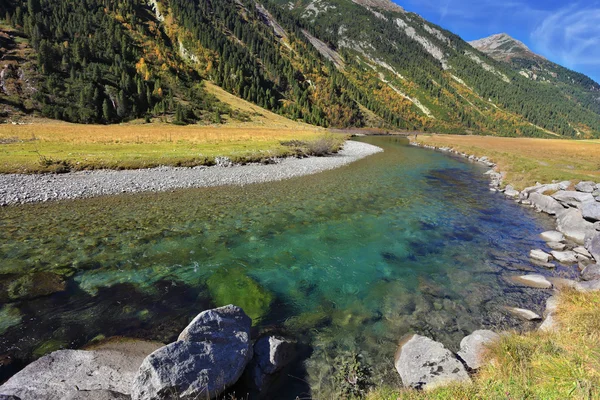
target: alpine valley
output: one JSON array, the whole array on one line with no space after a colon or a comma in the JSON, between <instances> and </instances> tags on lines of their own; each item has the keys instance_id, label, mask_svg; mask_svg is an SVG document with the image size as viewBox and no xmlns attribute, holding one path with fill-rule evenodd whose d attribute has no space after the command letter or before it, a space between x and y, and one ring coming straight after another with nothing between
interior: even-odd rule
<instances>
[{"instance_id":1,"label":"alpine valley","mask_svg":"<svg viewBox=\"0 0 600 400\"><path fill-rule=\"evenodd\" d=\"M235 95L286 117L319 126L340 128L359 127L513 136L600 138L600 85L588 78L545 60L508 36L502 35L470 43L387 0L27 0L4 0L0 5L0 14L5 21L0 26L0 120L13 121L32 115L80 123L116 123L140 118L165 120L180 123L218 123L224 113L239 121L252 117L217 99L206 89L206 80Z\"/></svg>"}]
</instances>

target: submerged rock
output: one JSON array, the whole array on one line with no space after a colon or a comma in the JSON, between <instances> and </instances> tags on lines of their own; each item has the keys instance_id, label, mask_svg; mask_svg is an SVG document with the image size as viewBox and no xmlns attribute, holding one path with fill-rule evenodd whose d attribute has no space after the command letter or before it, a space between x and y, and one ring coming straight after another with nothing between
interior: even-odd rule
<instances>
[{"instance_id":1,"label":"submerged rock","mask_svg":"<svg viewBox=\"0 0 600 400\"><path fill-rule=\"evenodd\" d=\"M142 400L172 399L176 394L178 399L214 399L239 379L252 356L252 348L250 340L251 319L238 307L229 304L228 306L202 312L189 324L179 336L179 340L157 350L144 359L135 378L131 392L132 400Z\"/></svg>"},{"instance_id":2,"label":"submerged rock","mask_svg":"<svg viewBox=\"0 0 600 400\"><path fill-rule=\"evenodd\" d=\"M56 293L61 292L66 290L66 283L61 276L50 272L38 272L17 277L13 274L0 276L0 289L5 288L0 295L0 301L7 301L28 300L49 295Z\"/></svg>"},{"instance_id":3,"label":"submerged rock","mask_svg":"<svg viewBox=\"0 0 600 400\"><path fill-rule=\"evenodd\" d=\"M542 319L539 315L534 312L530 310L520 308L512 307L506 307L507 310L514 315L526 320L529 321L541 320Z\"/></svg>"},{"instance_id":4,"label":"submerged rock","mask_svg":"<svg viewBox=\"0 0 600 400\"><path fill-rule=\"evenodd\" d=\"M552 283L547 280L543 275L536 274L527 275L517 276L511 277L511 280L516 283L535 288L548 289L552 288Z\"/></svg>"},{"instance_id":5,"label":"submerged rock","mask_svg":"<svg viewBox=\"0 0 600 400\"><path fill-rule=\"evenodd\" d=\"M461 382L471 382L470 378L461 362L448 350L441 344L426 337L414 334L408 337L404 340L395 357L395 366L402 380L404 386L419 389L429 390L452 383Z\"/></svg>"},{"instance_id":6,"label":"submerged rock","mask_svg":"<svg viewBox=\"0 0 600 400\"><path fill-rule=\"evenodd\" d=\"M144 358L149 353L157 348L158 344L152 342L136 341L130 341L108 347L90 351L82 350L59 350L45 356L30 364L7 381L0 389L0 394L15 395L24 400L53 399L61 399L69 395L75 390L108 390L129 395L134 377Z\"/></svg>"},{"instance_id":7,"label":"submerged rock","mask_svg":"<svg viewBox=\"0 0 600 400\"><path fill-rule=\"evenodd\" d=\"M490 330L477 330L472 333L461 340L460 346L460 350L457 354L466 364L469 368L474 370L479 368L484 365L484 354L486 347L500 339L500 335Z\"/></svg>"}]
</instances>

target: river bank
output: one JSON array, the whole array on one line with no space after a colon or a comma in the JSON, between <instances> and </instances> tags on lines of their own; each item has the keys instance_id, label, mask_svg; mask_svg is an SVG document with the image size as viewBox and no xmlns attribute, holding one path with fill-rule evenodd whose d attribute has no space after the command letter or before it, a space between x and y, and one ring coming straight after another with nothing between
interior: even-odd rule
<instances>
[{"instance_id":1,"label":"river bank","mask_svg":"<svg viewBox=\"0 0 600 400\"><path fill-rule=\"evenodd\" d=\"M186 188L208 187L229 185L240 186L256 183L276 181L313 174L343 166L384 150L370 144L353 141L346 141L342 150L335 154L323 157L291 158L274 159L272 164L257 164L235 165L225 158L219 159L219 165L210 167L202 166L189 168L183 167L163 167L147 169L115 171L111 170L84 171L62 174L10 174L0 175L0 205L4 206L8 205L92 197L125 193L160 192Z\"/></svg>"}]
</instances>

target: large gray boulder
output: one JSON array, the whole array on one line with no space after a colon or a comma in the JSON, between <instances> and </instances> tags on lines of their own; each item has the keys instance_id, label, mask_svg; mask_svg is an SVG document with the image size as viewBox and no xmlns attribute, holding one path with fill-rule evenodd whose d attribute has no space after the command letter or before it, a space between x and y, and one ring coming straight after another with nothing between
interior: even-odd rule
<instances>
[{"instance_id":1,"label":"large gray boulder","mask_svg":"<svg viewBox=\"0 0 600 400\"><path fill-rule=\"evenodd\" d=\"M30 364L7 381L0 389L1 394L17 396L23 400L54 399L59 400L71 395L78 390L92 391L107 390L124 394L130 394L132 383L137 372L145 357L161 345L157 343L138 341L126 341L92 351L80 350L60 350L49 354Z\"/></svg>"},{"instance_id":2,"label":"large gray boulder","mask_svg":"<svg viewBox=\"0 0 600 400\"><path fill-rule=\"evenodd\" d=\"M591 201L595 201L591 193L585 193L574 191L560 191L552 195L553 198L563 204L573 207L578 207L581 203L585 203Z\"/></svg>"},{"instance_id":3,"label":"large gray boulder","mask_svg":"<svg viewBox=\"0 0 600 400\"><path fill-rule=\"evenodd\" d=\"M396 369L400 375L404 386L419 389L430 390L438 387L457 382L472 382L462 363L448 350L442 344L426 337L414 334L408 337L404 340L396 355L395 362Z\"/></svg>"},{"instance_id":4,"label":"large gray boulder","mask_svg":"<svg viewBox=\"0 0 600 400\"><path fill-rule=\"evenodd\" d=\"M230 305L200 313L184 330L179 336L179 340L157 350L148 356L141 365L133 383L131 394L133 400L152 400L178 398L183 400L192 399L214 399L226 389L237 382L252 357L253 352L250 340L251 319L238 307Z\"/></svg>"},{"instance_id":5,"label":"large gray boulder","mask_svg":"<svg viewBox=\"0 0 600 400\"><path fill-rule=\"evenodd\" d=\"M591 255L596 261L596 262L600 263L600 233L597 232L593 234L587 239L586 246L586 248Z\"/></svg>"},{"instance_id":6,"label":"large gray boulder","mask_svg":"<svg viewBox=\"0 0 600 400\"><path fill-rule=\"evenodd\" d=\"M531 193L528 199L536 209L536 210L544 212L551 215L554 215L561 211L565 209L558 201L551 197L538 193Z\"/></svg>"},{"instance_id":7,"label":"large gray boulder","mask_svg":"<svg viewBox=\"0 0 600 400\"><path fill-rule=\"evenodd\" d=\"M596 221L600 221L600 202L594 201L590 202L582 203L580 207L581 212L583 217L587 220L595 222Z\"/></svg>"},{"instance_id":8,"label":"large gray boulder","mask_svg":"<svg viewBox=\"0 0 600 400\"><path fill-rule=\"evenodd\" d=\"M461 340L460 346L460 350L457 354L466 364L470 369L474 370L479 368L484 365L484 354L487 347L500 339L500 335L490 330L477 330L472 333Z\"/></svg>"},{"instance_id":9,"label":"large gray boulder","mask_svg":"<svg viewBox=\"0 0 600 400\"><path fill-rule=\"evenodd\" d=\"M575 209L566 209L557 213L557 229L561 232L568 238L579 244L584 244L586 239L595 231L593 224L585 220L579 210Z\"/></svg>"},{"instance_id":10,"label":"large gray boulder","mask_svg":"<svg viewBox=\"0 0 600 400\"><path fill-rule=\"evenodd\" d=\"M77 390L73 391L60 400L129 400L132 398L128 395L108 390Z\"/></svg>"},{"instance_id":11,"label":"large gray boulder","mask_svg":"<svg viewBox=\"0 0 600 400\"><path fill-rule=\"evenodd\" d=\"M596 183L591 181L583 181L578 183L575 187L576 190L580 192L588 193L592 193L595 191L596 187Z\"/></svg>"},{"instance_id":12,"label":"large gray boulder","mask_svg":"<svg viewBox=\"0 0 600 400\"><path fill-rule=\"evenodd\" d=\"M284 368L294 357L296 353L296 347L295 343L281 337L273 336L268 336L258 339L254 346L254 356L252 364L250 368L254 384L258 389L262 389L272 376Z\"/></svg>"},{"instance_id":13,"label":"large gray boulder","mask_svg":"<svg viewBox=\"0 0 600 400\"><path fill-rule=\"evenodd\" d=\"M220 341L225 342L229 342L231 338L241 333L245 333L249 335L249 331L251 324L251 320L244 312L241 308L233 305L229 305L204 311L197 315L179 335L178 340L200 342L207 340L214 342Z\"/></svg>"}]
</instances>

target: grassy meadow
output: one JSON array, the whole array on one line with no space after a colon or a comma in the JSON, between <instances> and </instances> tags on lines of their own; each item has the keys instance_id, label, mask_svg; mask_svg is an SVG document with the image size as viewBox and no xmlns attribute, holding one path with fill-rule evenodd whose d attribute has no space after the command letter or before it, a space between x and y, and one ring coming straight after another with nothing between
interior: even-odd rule
<instances>
[{"instance_id":1,"label":"grassy meadow","mask_svg":"<svg viewBox=\"0 0 600 400\"><path fill-rule=\"evenodd\" d=\"M423 144L441 147L451 147L466 153L478 156L487 156L497 164L499 170L508 173L505 181L510 183L518 189L533 185L537 182L548 183L554 180L592 180L600 183L600 140L584 140L580 141L555 139L513 138L482 136L432 135L418 135L418 142Z\"/></svg>"},{"instance_id":2,"label":"grassy meadow","mask_svg":"<svg viewBox=\"0 0 600 400\"><path fill-rule=\"evenodd\" d=\"M574 291L564 291L559 296L559 305L555 317L561 328L556 332L543 332L535 331L523 334L511 333L504 335L500 341L489 349L487 356L490 362L474 376L472 385L456 385L425 392L387 388L379 388L368 395L366 400L414 400L437 399L441 400L502 399L600 399L600 293L582 293Z\"/></svg>"},{"instance_id":3,"label":"grassy meadow","mask_svg":"<svg viewBox=\"0 0 600 400\"><path fill-rule=\"evenodd\" d=\"M319 154L325 145L329 150L337 150L343 141L344 135L333 135L320 128L290 120L237 98L212 84L207 84L207 90L232 107L249 115L250 122L233 121L223 114L224 125L196 125L180 126L164 123L143 124L139 121L118 125L84 125L44 120L34 120L30 123L19 125L6 124L0 125L0 173L16 173L63 172L71 170L100 169L129 169L153 167L162 165L181 166L210 165L216 156L225 156L239 162L259 161L275 156L286 156L300 153ZM293 146L281 144L282 142L294 142Z\"/></svg>"}]
</instances>

